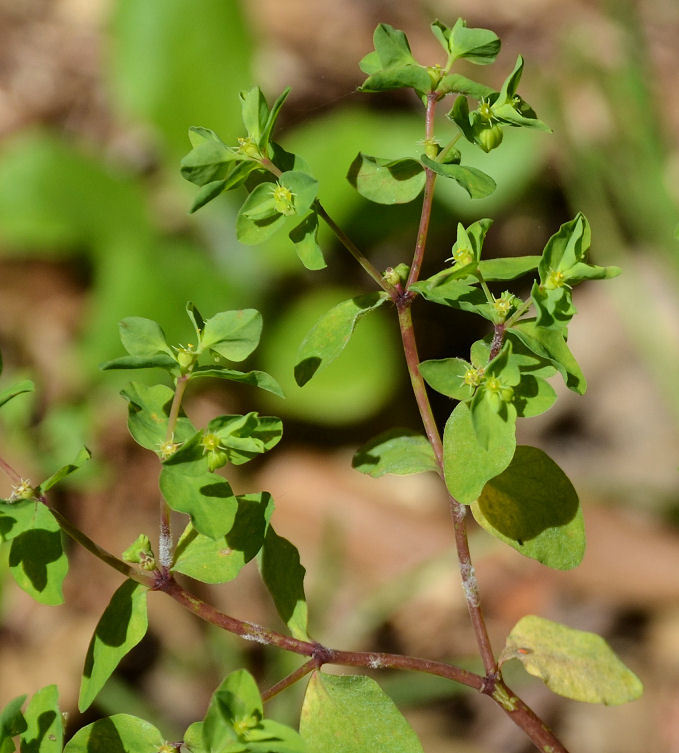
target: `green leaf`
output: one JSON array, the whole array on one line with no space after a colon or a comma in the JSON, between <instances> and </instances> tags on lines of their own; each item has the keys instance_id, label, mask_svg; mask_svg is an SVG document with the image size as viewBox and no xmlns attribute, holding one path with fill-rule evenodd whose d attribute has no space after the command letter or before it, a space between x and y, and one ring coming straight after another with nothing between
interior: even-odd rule
<instances>
[{"instance_id":1,"label":"green leaf","mask_svg":"<svg viewBox=\"0 0 679 753\"><path fill-rule=\"evenodd\" d=\"M31 527L13 536L9 554L10 570L18 585L37 601L49 605L63 604L62 584L68 570L68 560L65 554L60 526L48 508L42 503L37 502L31 522Z\"/></svg>"},{"instance_id":2,"label":"green leaf","mask_svg":"<svg viewBox=\"0 0 679 753\"><path fill-rule=\"evenodd\" d=\"M311 212L301 223L289 232L289 236L291 240L295 245L295 250L299 259L307 269L314 271L327 267L322 250L318 244L317 239L319 225L317 213Z\"/></svg>"},{"instance_id":3,"label":"green leaf","mask_svg":"<svg viewBox=\"0 0 679 753\"><path fill-rule=\"evenodd\" d=\"M540 259L538 255L527 256L499 258L487 260L482 260L479 264L478 270L485 281L503 281L515 279L535 270L538 266Z\"/></svg>"},{"instance_id":4,"label":"green leaf","mask_svg":"<svg viewBox=\"0 0 679 753\"><path fill-rule=\"evenodd\" d=\"M180 171L183 178L199 186L203 186L224 179L231 164L236 160L243 159L236 150L225 145L214 132L208 129L192 127L189 131L189 136L194 148L182 160L180 164ZM194 143L197 137L201 138L199 143Z\"/></svg>"},{"instance_id":5,"label":"green leaf","mask_svg":"<svg viewBox=\"0 0 679 753\"><path fill-rule=\"evenodd\" d=\"M487 481L498 475L509 465L514 454L516 443L514 425L508 421L500 421L497 427L498 431L490 435L487 449L480 445L472 420L469 407L464 403L459 403L454 409L445 426L443 443L445 480L449 491L460 503L469 504L478 498Z\"/></svg>"},{"instance_id":6,"label":"green leaf","mask_svg":"<svg viewBox=\"0 0 679 753\"><path fill-rule=\"evenodd\" d=\"M64 730L62 716L58 704L58 691L56 685L50 685L43 688L34 694L27 707L24 715L27 725L20 738L20 753L62 753Z\"/></svg>"},{"instance_id":7,"label":"green leaf","mask_svg":"<svg viewBox=\"0 0 679 753\"><path fill-rule=\"evenodd\" d=\"M36 487L36 493L41 494L46 492L58 483L64 478L72 473L79 468L92 457L92 453L87 448L83 446L79 451L72 463L65 465Z\"/></svg>"},{"instance_id":8,"label":"green leaf","mask_svg":"<svg viewBox=\"0 0 679 753\"><path fill-rule=\"evenodd\" d=\"M197 341L200 341L201 334L205 325L205 321L197 307L191 301L187 301L185 306L187 315L192 323L196 335Z\"/></svg>"},{"instance_id":9,"label":"green leaf","mask_svg":"<svg viewBox=\"0 0 679 753\"><path fill-rule=\"evenodd\" d=\"M391 160L370 156L359 152L349 168L347 179L356 190L365 198L376 203L389 205L407 203L414 200L421 192L424 187L426 175L420 163L412 159L403 159Z\"/></svg>"},{"instance_id":10,"label":"green leaf","mask_svg":"<svg viewBox=\"0 0 679 753\"><path fill-rule=\"evenodd\" d=\"M521 320L506 332L510 339L517 338L525 347L550 363L560 372L568 388L579 394L584 394L587 386L585 378L577 362L567 345L562 331L554 329L548 329L538 326L534 320Z\"/></svg>"},{"instance_id":11,"label":"green leaf","mask_svg":"<svg viewBox=\"0 0 679 753\"><path fill-rule=\"evenodd\" d=\"M0 538L5 541L9 541L36 526L38 518L40 503L32 499L16 501L0 501Z\"/></svg>"},{"instance_id":12,"label":"green leaf","mask_svg":"<svg viewBox=\"0 0 679 753\"><path fill-rule=\"evenodd\" d=\"M239 210L236 226L237 240L246 245L256 245L265 241L281 229L288 228L299 223L299 219L305 216L316 198L317 182L313 177L303 172L294 170L283 173L277 181L280 186L289 190L292 195L292 212L284 213L277 210L274 195L276 184L272 182L261 183L252 190Z\"/></svg>"},{"instance_id":13,"label":"green leaf","mask_svg":"<svg viewBox=\"0 0 679 753\"><path fill-rule=\"evenodd\" d=\"M26 730L27 724L21 711L21 707L26 699L26 695L22 695L13 699L5 706L0 714L0 753L14 753L15 747L12 738Z\"/></svg>"},{"instance_id":14,"label":"green leaf","mask_svg":"<svg viewBox=\"0 0 679 753\"><path fill-rule=\"evenodd\" d=\"M190 522L178 542L172 570L206 583L223 583L234 579L246 563L253 559L262 547L267 526L273 510L273 501L267 491L255 494L241 495L237 497L238 507L232 527L224 537L217 539L212 539L197 532Z\"/></svg>"},{"instance_id":15,"label":"green leaf","mask_svg":"<svg viewBox=\"0 0 679 753\"><path fill-rule=\"evenodd\" d=\"M388 474L406 475L428 471L440 472L431 446L425 436L406 429L392 429L380 434L358 449L352 460L352 467L375 478Z\"/></svg>"},{"instance_id":16,"label":"green leaf","mask_svg":"<svg viewBox=\"0 0 679 753\"><path fill-rule=\"evenodd\" d=\"M472 398L474 391L474 387L471 383L465 382L465 378L471 368L470 364L459 358L448 358L420 362L419 367L420 373L430 387L443 394L454 399L465 401Z\"/></svg>"},{"instance_id":17,"label":"green leaf","mask_svg":"<svg viewBox=\"0 0 679 753\"><path fill-rule=\"evenodd\" d=\"M603 638L593 633L571 628L534 615L528 615L519 620L510 633L500 661L518 658L529 673L543 680L553 692L578 701L616 705L637 699L644 692L640 679L623 664Z\"/></svg>"},{"instance_id":18,"label":"green leaf","mask_svg":"<svg viewBox=\"0 0 679 753\"><path fill-rule=\"evenodd\" d=\"M455 92L480 100L496 93L493 88L481 83L477 82L457 73L453 73L445 76L438 85L436 90L438 93L445 94Z\"/></svg>"},{"instance_id":19,"label":"green leaf","mask_svg":"<svg viewBox=\"0 0 679 753\"><path fill-rule=\"evenodd\" d=\"M402 65L416 62L412 55L409 43L406 35L403 31L396 29L388 24L381 23L376 28L373 35L373 42L380 64L383 69L388 68L394 65Z\"/></svg>"},{"instance_id":20,"label":"green leaf","mask_svg":"<svg viewBox=\"0 0 679 753\"><path fill-rule=\"evenodd\" d=\"M293 637L303 640L310 640L307 633L308 613L303 583L306 570L301 564L298 551L292 543L279 536L270 525L267 530L259 561L262 578L272 597L278 613L289 629Z\"/></svg>"},{"instance_id":21,"label":"green leaf","mask_svg":"<svg viewBox=\"0 0 679 753\"><path fill-rule=\"evenodd\" d=\"M35 384L30 380L26 379L13 385L10 387L0 391L0 407L15 397L20 394L31 392L35 391Z\"/></svg>"},{"instance_id":22,"label":"green leaf","mask_svg":"<svg viewBox=\"0 0 679 753\"><path fill-rule=\"evenodd\" d=\"M255 86L247 90L240 92L241 107L243 124L247 131L248 135L255 143L259 145L268 119L269 109L265 98L259 87Z\"/></svg>"},{"instance_id":23,"label":"green leaf","mask_svg":"<svg viewBox=\"0 0 679 753\"><path fill-rule=\"evenodd\" d=\"M269 143L269 140L280 111L291 90L291 87L286 87L276 100L274 102L268 114L262 130L260 145L262 147Z\"/></svg>"},{"instance_id":24,"label":"green leaf","mask_svg":"<svg viewBox=\"0 0 679 753\"><path fill-rule=\"evenodd\" d=\"M266 372L256 370L247 372L242 372L216 366L200 366L195 368L191 374L192 379L199 377L214 377L258 387L274 394L282 398L285 397L283 392L280 386L276 380Z\"/></svg>"},{"instance_id":25,"label":"green leaf","mask_svg":"<svg viewBox=\"0 0 679 753\"><path fill-rule=\"evenodd\" d=\"M547 411L554 403L557 397L556 392L550 384L540 377L530 374L522 374L520 383L514 390L513 402L516 408L518 417L530 417L539 415Z\"/></svg>"},{"instance_id":26,"label":"green leaf","mask_svg":"<svg viewBox=\"0 0 679 753\"><path fill-rule=\"evenodd\" d=\"M207 471L207 462L202 456L198 442L199 436L181 448L165 462L159 480L161 492L168 504L172 509L189 515L196 530L212 539L220 539L232 528L238 508L238 503L230 486L222 476ZM198 449L198 458L193 460L196 449Z\"/></svg>"},{"instance_id":27,"label":"green leaf","mask_svg":"<svg viewBox=\"0 0 679 753\"><path fill-rule=\"evenodd\" d=\"M128 428L135 441L143 447L158 453L166 438L169 413L174 395L173 389L161 384L149 386L140 383L132 382L120 394L129 402L128 411ZM177 442L184 442L195 434L195 430L188 418L181 411L175 426L174 437Z\"/></svg>"},{"instance_id":28,"label":"green leaf","mask_svg":"<svg viewBox=\"0 0 679 753\"><path fill-rule=\"evenodd\" d=\"M120 357L104 362L99 365L99 370L133 369L162 368L171 371L178 368L178 363L176 359L164 353L159 353L152 356L126 356Z\"/></svg>"},{"instance_id":29,"label":"green leaf","mask_svg":"<svg viewBox=\"0 0 679 753\"><path fill-rule=\"evenodd\" d=\"M495 33L490 30L481 28L468 28L464 19L458 18L450 33L449 48L452 60L463 58L475 64L486 65L494 62L500 50L501 42Z\"/></svg>"},{"instance_id":30,"label":"green leaf","mask_svg":"<svg viewBox=\"0 0 679 753\"><path fill-rule=\"evenodd\" d=\"M510 465L500 474L486 483L479 498L471 507L474 517L483 528L524 555L554 569L567 570L574 568L582 561L585 549L585 535L583 518L577 494L569 479L554 461L541 450L527 446L518 446Z\"/></svg>"},{"instance_id":31,"label":"green leaf","mask_svg":"<svg viewBox=\"0 0 679 753\"><path fill-rule=\"evenodd\" d=\"M148 628L146 587L128 578L115 592L98 623L88 649L83 670L78 706L80 712L84 712L92 703L124 656L142 640ZM109 751L115 748L101 748ZM89 736L82 739L89 740ZM135 750L142 750L141 746ZM88 751L92 748L83 748Z\"/></svg>"},{"instance_id":32,"label":"green leaf","mask_svg":"<svg viewBox=\"0 0 679 753\"><path fill-rule=\"evenodd\" d=\"M211 751L230 750L245 750L247 749L233 744L240 742L246 731L259 724L263 716L263 705L257 685L251 674L242 668L230 673L215 691L212 696L203 726L203 738L207 748Z\"/></svg>"},{"instance_id":33,"label":"green leaf","mask_svg":"<svg viewBox=\"0 0 679 753\"><path fill-rule=\"evenodd\" d=\"M426 68L417 64L408 64L406 65L396 65L384 70L380 70L370 75L358 89L358 91L367 93L372 92L379 92L399 88L412 88L421 96L432 89L432 80Z\"/></svg>"},{"instance_id":34,"label":"green leaf","mask_svg":"<svg viewBox=\"0 0 679 753\"><path fill-rule=\"evenodd\" d=\"M462 280L454 279L455 268L444 271L450 275L445 276L440 273L430 279L413 284L410 289L420 293L426 299L432 302L478 314L492 321L493 313L482 290L478 287Z\"/></svg>"},{"instance_id":35,"label":"green leaf","mask_svg":"<svg viewBox=\"0 0 679 753\"><path fill-rule=\"evenodd\" d=\"M216 180L202 186L195 196L190 208L190 213L194 213L199 209L221 194L226 188L227 184L227 180Z\"/></svg>"},{"instance_id":36,"label":"green leaf","mask_svg":"<svg viewBox=\"0 0 679 753\"><path fill-rule=\"evenodd\" d=\"M491 177L477 168L455 164L444 164L431 159L423 154L420 159L423 165L436 173L455 180L461 187L465 189L471 198L485 198L494 192L496 188L496 183Z\"/></svg>"},{"instance_id":37,"label":"green leaf","mask_svg":"<svg viewBox=\"0 0 679 753\"><path fill-rule=\"evenodd\" d=\"M300 733L307 744L308 753L362 753L384 751L390 753L423 753L422 747L414 731L391 700L371 678L365 676L347 675L343 676L314 672L309 682L302 707L300 723Z\"/></svg>"},{"instance_id":38,"label":"green leaf","mask_svg":"<svg viewBox=\"0 0 679 753\"><path fill-rule=\"evenodd\" d=\"M299 386L303 386L320 370L336 359L348 344L358 320L367 313L376 309L390 298L386 292L376 292L357 296L336 305L317 322L300 345L297 355L297 362L294 369L295 379Z\"/></svg>"},{"instance_id":39,"label":"green leaf","mask_svg":"<svg viewBox=\"0 0 679 753\"><path fill-rule=\"evenodd\" d=\"M283 426L280 418L268 416L259 416L255 411L244 415L234 415L220 416L213 419L207 424L207 432L217 435L220 440L220 447L224 449L229 462L235 465L240 465L271 449L280 441L283 431Z\"/></svg>"},{"instance_id":40,"label":"green leaf","mask_svg":"<svg viewBox=\"0 0 679 753\"><path fill-rule=\"evenodd\" d=\"M262 318L260 313L254 309L237 310L221 312L206 320L200 341L201 347L211 349L227 360L239 362L245 360L256 348L259 343L262 327Z\"/></svg>"},{"instance_id":41,"label":"green leaf","mask_svg":"<svg viewBox=\"0 0 679 753\"><path fill-rule=\"evenodd\" d=\"M141 317L127 317L120 322L119 327L121 341L124 347L130 355L145 357L152 356L158 353L165 353L172 357L172 351L168 345L163 330L157 322Z\"/></svg>"},{"instance_id":42,"label":"green leaf","mask_svg":"<svg viewBox=\"0 0 679 753\"><path fill-rule=\"evenodd\" d=\"M64 749L64 753L157 753L164 748L165 740L159 730L147 721L131 715L123 714L117 714L112 716L103 718L80 729L70 740Z\"/></svg>"}]
</instances>

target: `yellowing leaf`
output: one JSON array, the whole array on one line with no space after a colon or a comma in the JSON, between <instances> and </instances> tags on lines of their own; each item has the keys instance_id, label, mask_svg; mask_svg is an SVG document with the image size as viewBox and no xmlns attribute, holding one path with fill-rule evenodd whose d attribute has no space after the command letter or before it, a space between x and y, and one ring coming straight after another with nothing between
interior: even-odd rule
<instances>
[{"instance_id":1,"label":"yellowing leaf","mask_svg":"<svg viewBox=\"0 0 679 753\"><path fill-rule=\"evenodd\" d=\"M529 673L543 680L553 692L578 701L616 705L637 699L643 692L642 684L635 674L624 665L603 638L593 633L571 628L534 615L530 615L520 619L509 635L500 659L501 663L514 658L519 659Z\"/></svg>"}]
</instances>

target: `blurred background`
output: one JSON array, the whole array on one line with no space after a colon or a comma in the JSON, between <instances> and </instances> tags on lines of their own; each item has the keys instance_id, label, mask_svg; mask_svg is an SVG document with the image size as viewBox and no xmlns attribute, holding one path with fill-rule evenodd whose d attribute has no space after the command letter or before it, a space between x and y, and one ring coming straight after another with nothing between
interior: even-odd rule
<instances>
[{"instance_id":1,"label":"blurred background","mask_svg":"<svg viewBox=\"0 0 679 753\"><path fill-rule=\"evenodd\" d=\"M241 133L238 91L258 83L270 98L292 85L275 138L307 159L320 181L320 198L332 215L380 269L411 259L419 206L383 207L363 201L343 178L357 151L390 158L421 153L422 106L411 94L358 95L358 60L371 49L375 24L384 21L407 31L415 56L426 65L440 61L440 49L427 28L433 18L492 28L504 42L497 64L460 70L498 89L520 52L527 61L520 92L555 131L551 136L507 128L504 147L487 155L470 150L468 160L494 176L500 188L491 198L472 202L457 186L439 183L424 274L435 272L450 253L456 222L495 217L486 245L490 255L538 253L558 226L581 209L592 223L594 262L622 266L621 278L578 288L570 344L590 383L586 397L564 394L551 412L520 427L520 441L543 447L570 474L582 498L589 550L582 565L568 574L550 571L471 528L470 536L491 636L498 651L515 621L529 612L602 633L644 682L647 693L631 706L604 708L562 700L510 663L505 676L574 751L604 753L679 752L679 150L678 4L670 0L514 0L427 0L315 0L162 0L0 0L0 347L4 361L3 386L28 375L37 382L37 393L18 398L1 410L0 454L27 478L42 479L87 443L96 458L51 500L101 545L118 554L142 531L154 538L158 501L156 459L132 444L125 425L126 403L117 395L131 375L97 370L98 363L121 354L116 322L131 314L160 320L171 342L186 342L190 331L183 304L192 299L205 315L246 305L263 311L263 345L247 365L271 372L287 391L285 401L247 387L208 384L188 395L186 409L196 425L219 413L258 411L284 417L285 439L270 455L228 474L237 493L268 489L277 501L276 528L298 546L308 571L307 588L314 637L337 648L378 648L479 666L455 567L445 499L434 476L370 479L351 470L352 451L380 431L397 425L418 428L418 419L398 350L398 329L386 310L365 319L345 355L301 391L292 380L295 351L315 319L340 300L370 289L369 281L327 232L322 237L328 270L305 272L285 237L251 249L235 241L234 224L240 198L226 194L193 216L187 213L195 189L178 175L190 124L211 127L229 144ZM233 639L191 619L169 599L152 597L150 634L121 666L86 717L78 717L75 704L84 654L96 621L121 579L88 554L72 547L65 607L35 605L3 572L0 591L0 703L54 681L73 730L101 715L124 711L145 716L176 740L188 723L202 717L211 692L228 670L247 665L265 688L299 664L298 659ZM451 684L427 677L380 674L379 680L407 715L429 753L526 753L533 748L493 705ZM420 302L414 311L422 358L461 355L485 331L466 314L445 314ZM279 627L255 570L248 567L234 583L197 591L236 616ZM270 714L295 724L302 687L271 701ZM441 424L452 406L433 398Z\"/></svg>"}]
</instances>

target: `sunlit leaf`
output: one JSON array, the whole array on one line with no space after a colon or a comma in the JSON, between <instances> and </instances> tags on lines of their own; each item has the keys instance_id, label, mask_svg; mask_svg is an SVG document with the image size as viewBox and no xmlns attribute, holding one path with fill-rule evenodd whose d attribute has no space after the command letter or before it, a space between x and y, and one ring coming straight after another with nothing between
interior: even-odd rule
<instances>
[{"instance_id":1,"label":"sunlit leaf","mask_svg":"<svg viewBox=\"0 0 679 753\"><path fill-rule=\"evenodd\" d=\"M414 731L389 697L384 693L376 682L367 676L347 675L343 676L314 672L309 682L301 711L300 732L307 745L308 753L362 753L382 751L393 753L423 753L422 747Z\"/></svg>"},{"instance_id":2,"label":"sunlit leaf","mask_svg":"<svg viewBox=\"0 0 679 753\"><path fill-rule=\"evenodd\" d=\"M392 160L375 157L359 153L350 166L347 178L357 191L363 196L371 201L381 204L399 204L411 202L419 195L424 187L426 176L420 163L412 159L402 159Z\"/></svg>"},{"instance_id":3,"label":"sunlit leaf","mask_svg":"<svg viewBox=\"0 0 679 753\"><path fill-rule=\"evenodd\" d=\"M88 649L83 672L78 705L79 710L83 712L90 706L124 656L143 639L148 627L147 610L146 587L128 578L115 592L98 623ZM89 752L90 748L84 747L83 751ZM116 751L115 748L102 748L108 750ZM82 740L86 741L91 738L87 736Z\"/></svg>"},{"instance_id":4,"label":"sunlit leaf","mask_svg":"<svg viewBox=\"0 0 679 753\"><path fill-rule=\"evenodd\" d=\"M643 687L638 677L623 664L603 638L593 633L574 629L534 615L530 615L520 619L508 636L506 645L501 655L501 661L517 658L529 673L543 680L553 692L578 701L615 705L634 700L642 694Z\"/></svg>"},{"instance_id":5,"label":"sunlit leaf","mask_svg":"<svg viewBox=\"0 0 679 753\"><path fill-rule=\"evenodd\" d=\"M103 718L78 730L68 743L64 749L64 753L158 753L165 747L165 739L157 728L143 719L127 714L118 714Z\"/></svg>"}]
</instances>

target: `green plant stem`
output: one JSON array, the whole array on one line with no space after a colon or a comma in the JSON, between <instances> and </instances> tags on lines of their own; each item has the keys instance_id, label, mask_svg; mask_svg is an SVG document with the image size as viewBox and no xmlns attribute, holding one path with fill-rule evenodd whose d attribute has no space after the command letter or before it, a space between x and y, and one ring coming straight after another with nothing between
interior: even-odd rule
<instances>
[{"instance_id":1,"label":"green plant stem","mask_svg":"<svg viewBox=\"0 0 679 753\"><path fill-rule=\"evenodd\" d=\"M528 310L532 304L532 299L528 297L517 310L505 323L505 328L509 328L515 324Z\"/></svg>"},{"instance_id":2,"label":"green plant stem","mask_svg":"<svg viewBox=\"0 0 679 753\"><path fill-rule=\"evenodd\" d=\"M406 285L406 290L418 280L424 256L432 208L434 189L437 174L429 168L425 168L425 183L422 207L414 255ZM434 121L437 96L434 92L427 95L427 102L425 118L425 143L434 140Z\"/></svg>"},{"instance_id":3,"label":"green plant stem","mask_svg":"<svg viewBox=\"0 0 679 753\"><path fill-rule=\"evenodd\" d=\"M147 587L152 587L153 583L153 579L151 575L147 575L116 557L105 550L93 541L83 532L75 526L57 510L50 508L50 511L58 522L62 530L70 537L81 545L99 559L127 577Z\"/></svg>"},{"instance_id":4,"label":"green plant stem","mask_svg":"<svg viewBox=\"0 0 679 753\"><path fill-rule=\"evenodd\" d=\"M467 509L448 493L450 511L454 527L456 547L463 588L467 605L485 670L488 678L495 678L499 673L488 635L479 601L478 586L468 544L465 519ZM413 325L409 298L404 300L404 304L399 307L399 322L406 362L413 390L425 431L436 457L440 476L444 478L443 448L441 438L431 408L424 381L419 370L419 358Z\"/></svg>"},{"instance_id":5,"label":"green plant stem","mask_svg":"<svg viewBox=\"0 0 679 753\"><path fill-rule=\"evenodd\" d=\"M282 679L267 690L263 691L261 694L262 701L266 702L276 695L292 685L311 672L319 667L319 660L314 657L302 665L294 671Z\"/></svg>"},{"instance_id":6,"label":"green plant stem","mask_svg":"<svg viewBox=\"0 0 679 753\"><path fill-rule=\"evenodd\" d=\"M161 495L160 506L160 515L158 549L158 562L162 568L169 569L172 563L174 545L171 528L171 510L166 500ZM190 378L190 373L180 375L177 379L175 390L168 418L168 424L165 439L166 443L172 443L181 406L182 400Z\"/></svg>"}]
</instances>

